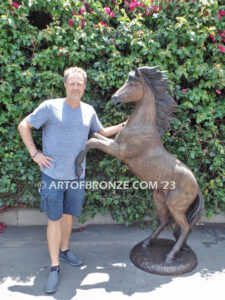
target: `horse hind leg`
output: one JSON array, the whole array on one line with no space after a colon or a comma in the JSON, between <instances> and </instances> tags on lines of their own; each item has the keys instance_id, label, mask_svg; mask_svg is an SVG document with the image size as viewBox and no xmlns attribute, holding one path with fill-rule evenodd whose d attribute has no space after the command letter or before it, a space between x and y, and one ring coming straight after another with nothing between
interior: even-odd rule
<instances>
[{"instance_id":1,"label":"horse hind leg","mask_svg":"<svg viewBox=\"0 0 225 300\"><path fill-rule=\"evenodd\" d=\"M157 213L158 213L159 218L160 222L159 225L155 231L145 240L144 241L142 245L144 248L148 247L153 239L157 238L157 237L166 226L168 223L168 208L166 202L166 196L163 191L158 190L154 190L153 193L153 198Z\"/></svg>"},{"instance_id":2,"label":"horse hind leg","mask_svg":"<svg viewBox=\"0 0 225 300\"><path fill-rule=\"evenodd\" d=\"M178 224L175 224L175 227L173 231L173 234L176 241L178 240L181 233L181 232L180 228ZM183 243L180 250L184 251L188 251L186 252L190 251L190 248L187 246L186 242L191 230L189 230L189 231L184 242Z\"/></svg>"},{"instance_id":3,"label":"horse hind leg","mask_svg":"<svg viewBox=\"0 0 225 300\"><path fill-rule=\"evenodd\" d=\"M167 254L166 261L167 263L171 263L174 258L176 253L180 251L181 248L186 241L190 230L190 225L189 225L185 214L186 208L188 202L186 198L183 202L183 208L182 205L182 195L171 192L171 193L168 198L167 203L169 209L171 214L174 218L177 224L176 226L178 226L179 224L180 229L180 233L177 237L177 240L171 251Z\"/></svg>"}]
</instances>

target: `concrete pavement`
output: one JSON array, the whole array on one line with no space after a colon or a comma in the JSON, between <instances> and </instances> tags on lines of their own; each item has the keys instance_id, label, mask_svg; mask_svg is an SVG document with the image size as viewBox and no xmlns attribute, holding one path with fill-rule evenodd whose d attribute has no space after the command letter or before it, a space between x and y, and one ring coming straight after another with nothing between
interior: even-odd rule
<instances>
[{"instance_id":1,"label":"concrete pavement","mask_svg":"<svg viewBox=\"0 0 225 300\"><path fill-rule=\"evenodd\" d=\"M70 248L84 259L84 264L80 267L74 267L62 262L61 267L61 280L59 290L54 294L49 296L44 293L44 286L49 270L49 258L46 241L46 226L7 227L2 235L0 234L0 300L17 299L48 299L53 298L62 300L73 299L84 300L91 299L104 299L109 300L113 299L157 300L169 299L178 300L199 298L206 300L215 298L219 300L224 299L225 283L225 224L214 225L209 224L196 226L188 239L188 243L198 256L198 267L190 273L179 276L160 276L147 273L139 269L132 264L129 258L130 251L134 245L148 236L152 230L149 226L143 230L135 226L131 227L126 227L122 225L95 225L87 226L84 231L73 230ZM168 228L159 237L172 238L172 234Z\"/></svg>"}]
</instances>

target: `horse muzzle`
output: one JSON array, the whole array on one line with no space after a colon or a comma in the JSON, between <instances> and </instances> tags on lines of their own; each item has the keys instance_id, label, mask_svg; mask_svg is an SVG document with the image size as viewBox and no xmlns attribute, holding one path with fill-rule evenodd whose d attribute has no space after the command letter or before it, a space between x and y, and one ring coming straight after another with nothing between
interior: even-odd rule
<instances>
[{"instance_id":1,"label":"horse muzzle","mask_svg":"<svg viewBox=\"0 0 225 300\"><path fill-rule=\"evenodd\" d=\"M119 96L113 95L111 99L113 104L117 107L120 107L123 103L123 101L122 100L117 97Z\"/></svg>"}]
</instances>

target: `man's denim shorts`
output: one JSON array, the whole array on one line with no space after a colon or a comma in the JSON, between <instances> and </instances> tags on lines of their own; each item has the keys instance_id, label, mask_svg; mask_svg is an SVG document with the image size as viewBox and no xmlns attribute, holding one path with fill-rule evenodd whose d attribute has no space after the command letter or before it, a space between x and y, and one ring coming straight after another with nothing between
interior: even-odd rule
<instances>
[{"instance_id":1,"label":"man's denim shorts","mask_svg":"<svg viewBox=\"0 0 225 300\"><path fill-rule=\"evenodd\" d=\"M54 179L42 173L42 182L39 191L41 195L41 207L43 211L45 211L48 218L53 221L59 220L62 216L63 213L75 216L80 216L82 209L84 200L85 188L85 178L70 180L60 180Z\"/></svg>"}]
</instances>

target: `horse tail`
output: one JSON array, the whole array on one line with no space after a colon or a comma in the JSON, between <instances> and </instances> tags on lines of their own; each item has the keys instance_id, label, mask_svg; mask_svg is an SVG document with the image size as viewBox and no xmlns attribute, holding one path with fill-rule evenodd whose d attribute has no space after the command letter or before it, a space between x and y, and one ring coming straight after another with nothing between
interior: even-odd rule
<instances>
[{"instance_id":1,"label":"horse tail","mask_svg":"<svg viewBox=\"0 0 225 300\"><path fill-rule=\"evenodd\" d=\"M186 217L191 229L192 229L195 224L199 221L204 210L204 197L199 187L198 192L198 194L194 201L187 210L186 213ZM177 240L180 235L180 228L177 223L174 229L173 234Z\"/></svg>"}]
</instances>

